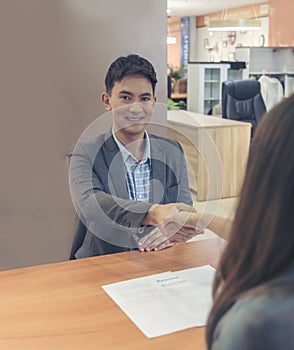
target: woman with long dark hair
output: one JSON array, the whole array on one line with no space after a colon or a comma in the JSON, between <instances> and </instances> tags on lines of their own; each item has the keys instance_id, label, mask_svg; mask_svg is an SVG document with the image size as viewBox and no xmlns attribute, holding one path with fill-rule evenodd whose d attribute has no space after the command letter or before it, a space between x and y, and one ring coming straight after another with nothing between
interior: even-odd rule
<instances>
[{"instance_id":1,"label":"woman with long dark hair","mask_svg":"<svg viewBox=\"0 0 294 350\"><path fill-rule=\"evenodd\" d=\"M187 232L191 229L207 227L229 241L219 263L213 288L214 304L208 319L206 336L209 350L294 350L294 155L294 94L276 106L263 117L256 130L251 146L248 163L238 206L234 220L197 212L191 213L182 211L176 212L145 238L149 248L153 244L155 251L157 243L156 229L165 232L168 244L172 244L176 236L170 233L180 230Z\"/></svg>"},{"instance_id":2,"label":"woman with long dark hair","mask_svg":"<svg viewBox=\"0 0 294 350\"><path fill-rule=\"evenodd\" d=\"M294 349L294 159L293 155L294 147L294 94L274 108L264 116L257 129L251 147L247 169L235 218L232 224L229 241L223 254L218 268L213 288L214 304L208 320L207 331L207 338L208 348L213 350L272 349Z\"/></svg>"}]
</instances>

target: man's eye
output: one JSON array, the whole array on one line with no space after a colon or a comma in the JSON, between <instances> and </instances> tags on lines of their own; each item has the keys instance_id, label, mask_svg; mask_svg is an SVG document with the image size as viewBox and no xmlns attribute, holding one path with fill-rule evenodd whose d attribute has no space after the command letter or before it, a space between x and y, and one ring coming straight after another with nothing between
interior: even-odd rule
<instances>
[{"instance_id":1,"label":"man's eye","mask_svg":"<svg viewBox=\"0 0 294 350\"><path fill-rule=\"evenodd\" d=\"M150 102L151 98L149 97L143 97L141 100L141 102Z\"/></svg>"},{"instance_id":2,"label":"man's eye","mask_svg":"<svg viewBox=\"0 0 294 350\"><path fill-rule=\"evenodd\" d=\"M121 97L122 100L127 102L131 101L131 100L130 96L124 95L122 96Z\"/></svg>"}]
</instances>

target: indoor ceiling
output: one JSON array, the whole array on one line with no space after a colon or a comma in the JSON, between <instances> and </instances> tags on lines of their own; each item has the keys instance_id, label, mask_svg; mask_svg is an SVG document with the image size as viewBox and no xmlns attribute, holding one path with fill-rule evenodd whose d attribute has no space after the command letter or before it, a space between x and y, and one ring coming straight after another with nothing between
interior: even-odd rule
<instances>
[{"instance_id":1,"label":"indoor ceiling","mask_svg":"<svg viewBox=\"0 0 294 350\"><path fill-rule=\"evenodd\" d=\"M261 3L267 2L267 0L167 0L167 8L171 11L167 14L171 18L175 18L189 16L195 16L202 15L223 10L227 8L233 8Z\"/></svg>"}]
</instances>

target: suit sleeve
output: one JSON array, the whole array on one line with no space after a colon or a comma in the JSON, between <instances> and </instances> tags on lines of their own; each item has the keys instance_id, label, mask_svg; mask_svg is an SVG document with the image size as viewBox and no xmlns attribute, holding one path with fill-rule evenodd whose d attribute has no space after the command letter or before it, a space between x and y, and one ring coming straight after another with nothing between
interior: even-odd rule
<instances>
[{"instance_id":1,"label":"suit sleeve","mask_svg":"<svg viewBox=\"0 0 294 350\"><path fill-rule=\"evenodd\" d=\"M105 192L104 185L99 178L93 171L93 165L95 154L90 153L88 147L84 144L79 144L75 146L70 158L70 190L72 199L76 210L80 217L84 217L87 222L90 221L103 225L110 225L116 228L124 228L133 229L136 234L136 229L140 226L146 214L152 205L152 203L145 203L117 197Z\"/></svg>"}]
</instances>

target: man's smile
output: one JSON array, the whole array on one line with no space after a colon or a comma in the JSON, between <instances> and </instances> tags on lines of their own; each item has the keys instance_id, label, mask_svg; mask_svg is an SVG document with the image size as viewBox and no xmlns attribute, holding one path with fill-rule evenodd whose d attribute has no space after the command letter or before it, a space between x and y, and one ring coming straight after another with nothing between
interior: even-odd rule
<instances>
[{"instance_id":1,"label":"man's smile","mask_svg":"<svg viewBox=\"0 0 294 350\"><path fill-rule=\"evenodd\" d=\"M140 117L136 116L128 116L124 118L128 119L127 120L133 123L137 123L140 122L145 119L145 116L138 116Z\"/></svg>"}]
</instances>

